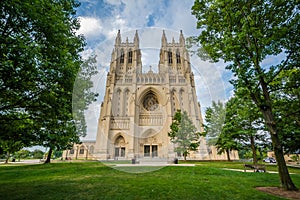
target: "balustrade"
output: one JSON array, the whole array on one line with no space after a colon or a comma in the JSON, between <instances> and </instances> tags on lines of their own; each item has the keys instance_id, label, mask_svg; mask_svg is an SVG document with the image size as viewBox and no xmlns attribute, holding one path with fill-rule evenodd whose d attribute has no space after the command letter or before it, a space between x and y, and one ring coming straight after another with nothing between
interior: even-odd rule
<instances>
[{"instance_id":1,"label":"balustrade","mask_svg":"<svg viewBox=\"0 0 300 200\"><path fill-rule=\"evenodd\" d=\"M126 117L127 118L122 117L116 118L117 117L111 119L111 129L129 129L130 121L130 119Z\"/></svg>"},{"instance_id":2,"label":"balustrade","mask_svg":"<svg viewBox=\"0 0 300 200\"><path fill-rule=\"evenodd\" d=\"M139 125L143 126L148 125L154 125L158 126L163 125L163 118L162 114L140 114L139 117Z\"/></svg>"}]
</instances>

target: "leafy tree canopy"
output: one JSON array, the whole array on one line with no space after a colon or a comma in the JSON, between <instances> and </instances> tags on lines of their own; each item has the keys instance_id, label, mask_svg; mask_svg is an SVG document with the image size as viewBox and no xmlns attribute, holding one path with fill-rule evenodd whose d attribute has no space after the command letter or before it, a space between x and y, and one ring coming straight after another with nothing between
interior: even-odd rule
<instances>
[{"instance_id":1,"label":"leafy tree canopy","mask_svg":"<svg viewBox=\"0 0 300 200\"><path fill-rule=\"evenodd\" d=\"M300 14L299 9L300 5L298 0L286 1L282 0L266 1L241 1L227 0L223 1L205 0L196 0L192 9L192 13L197 19L197 27L201 29L201 33L196 39L214 62L221 59L229 63L226 68L232 71L235 78L230 82L237 88L246 88L245 94L250 97L262 114L267 128L270 134L278 166L281 185L288 190L295 190L297 189L290 178L283 155L282 142L280 137L284 132L280 127L275 111L277 109L271 86L274 79L278 78L282 71L299 68L300 40L298 32L300 29ZM265 61L271 58L275 59L279 62L269 64ZM283 81L284 87L288 86Z\"/></svg>"},{"instance_id":2,"label":"leafy tree canopy","mask_svg":"<svg viewBox=\"0 0 300 200\"><path fill-rule=\"evenodd\" d=\"M170 126L171 131L168 134L172 142L176 145L175 150L175 152L182 153L184 157L185 160L190 151L196 151L199 146L200 133L198 133L196 128L193 123L191 119L190 120L186 111L182 112L179 109L174 115L172 124Z\"/></svg>"},{"instance_id":3,"label":"leafy tree canopy","mask_svg":"<svg viewBox=\"0 0 300 200\"><path fill-rule=\"evenodd\" d=\"M213 145L216 143L217 139L221 133L223 129L226 113L226 109L224 104L223 103L219 101L217 102L213 101L212 104L212 106L207 108L205 113L205 117L204 132L208 139L208 143L209 145Z\"/></svg>"},{"instance_id":4,"label":"leafy tree canopy","mask_svg":"<svg viewBox=\"0 0 300 200\"><path fill-rule=\"evenodd\" d=\"M67 1L63 0L50 1L46 0L2 0L0 8L0 93L0 124L4 126L0 131L0 141L7 144L7 139L17 141L21 144L15 151L25 146L36 144L60 149L64 148L68 144L79 141L79 136L85 134L82 130L77 134L75 128L78 118L74 120L72 116L72 100L73 86L79 69L82 63L80 53L85 45L83 37L75 34L79 27L79 22L75 15L79 3L74 0ZM87 106L81 106L80 109L84 109ZM86 89L84 94L88 93ZM89 100L85 101L87 105Z\"/></svg>"}]
</instances>

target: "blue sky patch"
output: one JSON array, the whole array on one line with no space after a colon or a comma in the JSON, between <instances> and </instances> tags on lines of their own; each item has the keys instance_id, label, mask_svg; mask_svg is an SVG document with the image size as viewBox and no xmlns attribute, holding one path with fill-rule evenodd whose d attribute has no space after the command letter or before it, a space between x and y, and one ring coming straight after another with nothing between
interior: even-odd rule
<instances>
[{"instance_id":1,"label":"blue sky patch","mask_svg":"<svg viewBox=\"0 0 300 200\"><path fill-rule=\"evenodd\" d=\"M148 16L147 26L149 27L154 26L155 22L155 18L154 14L152 14Z\"/></svg>"}]
</instances>

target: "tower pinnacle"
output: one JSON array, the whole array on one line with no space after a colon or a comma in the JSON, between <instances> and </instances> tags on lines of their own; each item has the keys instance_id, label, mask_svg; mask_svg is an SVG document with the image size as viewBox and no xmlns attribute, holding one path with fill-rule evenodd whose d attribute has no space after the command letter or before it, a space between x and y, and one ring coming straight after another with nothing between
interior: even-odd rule
<instances>
[{"instance_id":1,"label":"tower pinnacle","mask_svg":"<svg viewBox=\"0 0 300 200\"><path fill-rule=\"evenodd\" d=\"M185 40L181 29L180 32L179 42L181 46L185 46Z\"/></svg>"},{"instance_id":2,"label":"tower pinnacle","mask_svg":"<svg viewBox=\"0 0 300 200\"><path fill-rule=\"evenodd\" d=\"M121 37L120 30L118 30L117 36L115 40L115 45L118 46L121 44Z\"/></svg>"},{"instance_id":3,"label":"tower pinnacle","mask_svg":"<svg viewBox=\"0 0 300 200\"><path fill-rule=\"evenodd\" d=\"M134 45L137 49L139 46L139 39L138 32L137 29L134 37Z\"/></svg>"},{"instance_id":4,"label":"tower pinnacle","mask_svg":"<svg viewBox=\"0 0 300 200\"><path fill-rule=\"evenodd\" d=\"M162 39L162 43L161 43L163 47L167 46L167 40L164 29L163 32Z\"/></svg>"}]
</instances>

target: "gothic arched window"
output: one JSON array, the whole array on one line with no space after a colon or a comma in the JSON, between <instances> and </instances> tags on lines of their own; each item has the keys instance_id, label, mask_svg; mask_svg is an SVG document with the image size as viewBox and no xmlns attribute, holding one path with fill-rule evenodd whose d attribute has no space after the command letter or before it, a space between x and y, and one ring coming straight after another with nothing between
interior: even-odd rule
<instances>
[{"instance_id":1,"label":"gothic arched window","mask_svg":"<svg viewBox=\"0 0 300 200\"><path fill-rule=\"evenodd\" d=\"M128 101L130 92L129 89L126 89L125 93L124 94L124 115L127 116L128 116Z\"/></svg>"},{"instance_id":2,"label":"gothic arched window","mask_svg":"<svg viewBox=\"0 0 300 200\"><path fill-rule=\"evenodd\" d=\"M131 49L128 53L128 63L132 63L132 52Z\"/></svg>"},{"instance_id":3,"label":"gothic arched window","mask_svg":"<svg viewBox=\"0 0 300 200\"><path fill-rule=\"evenodd\" d=\"M172 62L172 53L170 49L168 52L168 63L171 64Z\"/></svg>"},{"instance_id":4,"label":"gothic arched window","mask_svg":"<svg viewBox=\"0 0 300 200\"><path fill-rule=\"evenodd\" d=\"M181 63L180 54L179 50L177 48L176 55L176 61L179 65Z\"/></svg>"},{"instance_id":5,"label":"gothic arched window","mask_svg":"<svg viewBox=\"0 0 300 200\"><path fill-rule=\"evenodd\" d=\"M184 91L182 88L180 91L180 106L183 111L183 109L184 95Z\"/></svg>"},{"instance_id":6,"label":"gothic arched window","mask_svg":"<svg viewBox=\"0 0 300 200\"><path fill-rule=\"evenodd\" d=\"M119 87L114 93L113 99L113 103L112 112L113 116L120 116L121 106L121 90Z\"/></svg>"},{"instance_id":7,"label":"gothic arched window","mask_svg":"<svg viewBox=\"0 0 300 200\"><path fill-rule=\"evenodd\" d=\"M118 100L117 105L118 103L117 110L117 116L121 115L120 114L121 104L120 106L121 100L121 90L118 90L117 93L117 102Z\"/></svg>"},{"instance_id":8,"label":"gothic arched window","mask_svg":"<svg viewBox=\"0 0 300 200\"><path fill-rule=\"evenodd\" d=\"M80 149L79 154L84 154L84 146L81 146Z\"/></svg>"},{"instance_id":9,"label":"gothic arched window","mask_svg":"<svg viewBox=\"0 0 300 200\"><path fill-rule=\"evenodd\" d=\"M92 144L90 147L90 151L89 149L90 153L94 153L94 146Z\"/></svg>"},{"instance_id":10,"label":"gothic arched window","mask_svg":"<svg viewBox=\"0 0 300 200\"><path fill-rule=\"evenodd\" d=\"M120 58L120 63L124 63L124 53L123 49L121 49Z\"/></svg>"},{"instance_id":11,"label":"gothic arched window","mask_svg":"<svg viewBox=\"0 0 300 200\"><path fill-rule=\"evenodd\" d=\"M174 115L176 111L176 105L175 100L176 102L176 96L175 98L176 94L175 96L176 91L173 89L171 95L172 93L172 100L171 98L172 104L172 109L173 107L172 114L173 115Z\"/></svg>"}]
</instances>

